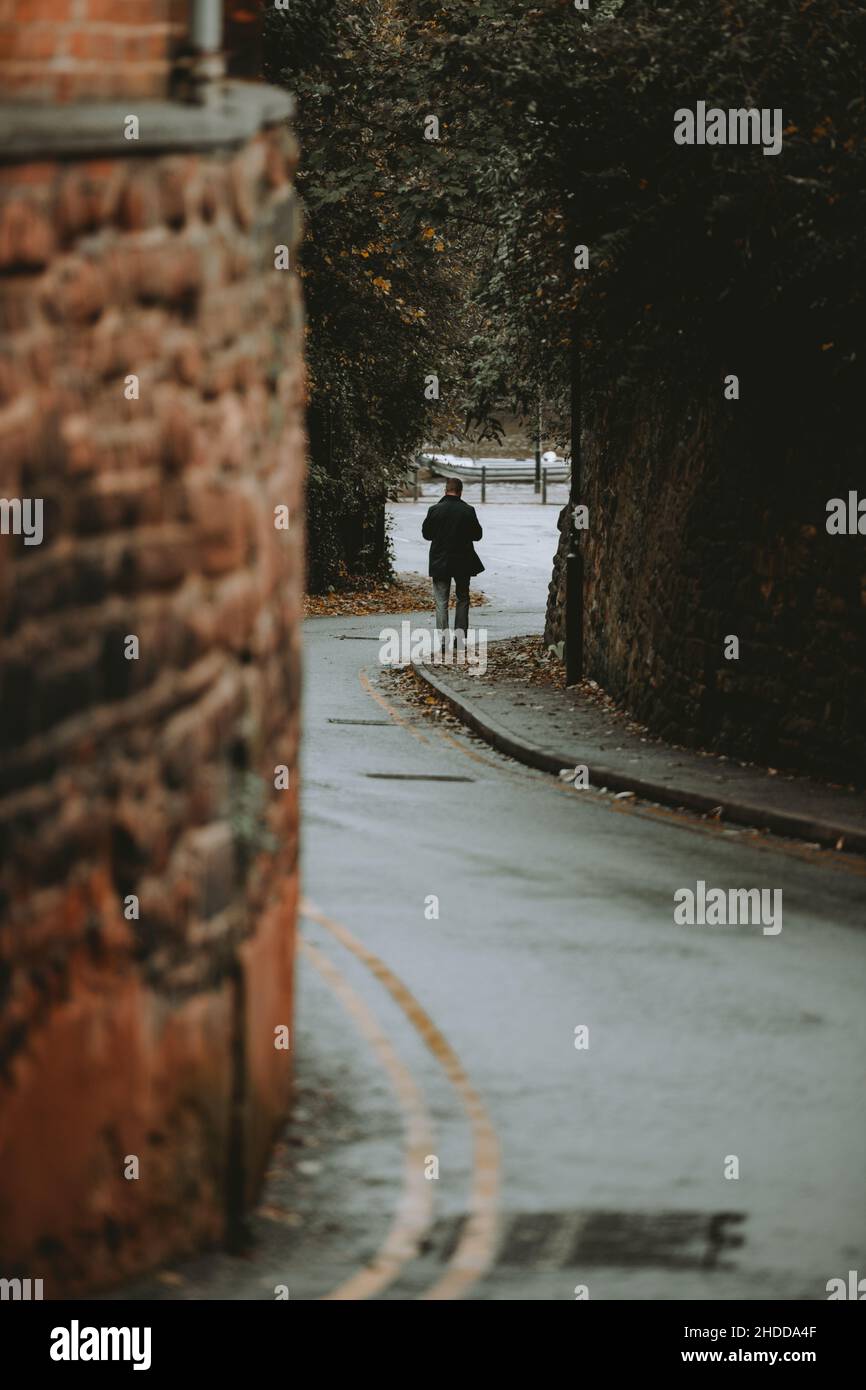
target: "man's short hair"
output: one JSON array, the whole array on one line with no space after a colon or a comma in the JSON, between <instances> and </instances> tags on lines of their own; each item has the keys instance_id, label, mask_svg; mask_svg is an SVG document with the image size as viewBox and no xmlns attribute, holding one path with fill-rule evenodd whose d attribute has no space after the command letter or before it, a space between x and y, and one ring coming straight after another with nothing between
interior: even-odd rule
<instances>
[{"instance_id":1,"label":"man's short hair","mask_svg":"<svg viewBox=\"0 0 866 1390\"><path fill-rule=\"evenodd\" d=\"M458 496L462 495L463 483L460 478L447 478L445 490L446 494L454 494Z\"/></svg>"}]
</instances>

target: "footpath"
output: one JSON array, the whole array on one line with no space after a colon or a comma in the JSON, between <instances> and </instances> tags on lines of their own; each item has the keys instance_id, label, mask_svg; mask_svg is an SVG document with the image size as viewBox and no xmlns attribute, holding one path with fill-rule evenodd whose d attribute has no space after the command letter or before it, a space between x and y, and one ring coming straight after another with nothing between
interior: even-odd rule
<instances>
[{"instance_id":1,"label":"footpath","mask_svg":"<svg viewBox=\"0 0 866 1390\"><path fill-rule=\"evenodd\" d=\"M743 763L721 755L676 747L631 730L625 718L588 699L580 687L566 690L540 685L513 675L471 675L465 666L415 664L417 673L463 722L498 750L529 766L557 775L586 766L590 785L668 805L687 808L731 822L851 852L866 854L866 794Z\"/></svg>"}]
</instances>

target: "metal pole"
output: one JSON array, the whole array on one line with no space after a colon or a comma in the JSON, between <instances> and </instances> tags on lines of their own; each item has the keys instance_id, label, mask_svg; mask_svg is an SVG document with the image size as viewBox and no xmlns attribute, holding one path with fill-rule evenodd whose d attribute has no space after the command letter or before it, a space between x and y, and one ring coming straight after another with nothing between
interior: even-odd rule
<instances>
[{"instance_id":1,"label":"metal pole","mask_svg":"<svg viewBox=\"0 0 866 1390\"><path fill-rule=\"evenodd\" d=\"M225 75L225 64L222 52L223 30L223 11L222 0L191 0L189 11L189 40L193 53L190 70L192 84L191 93L193 100L203 105L213 102L219 98L215 87Z\"/></svg>"},{"instance_id":2,"label":"metal pole","mask_svg":"<svg viewBox=\"0 0 866 1390\"><path fill-rule=\"evenodd\" d=\"M579 503L582 484L581 434L582 430L582 388L579 338L578 310L576 305L572 314L570 355L571 375L571 475L568 524L569 548L566 558L565 638L566 686L576 685L583 677L583 559L580 551L579 538L574 525L574 510Z\"/></svg>"},{"instance_id":3,"label":"metal pole","mask_svg":"<svg viewBox=\"0 0 866 1390\"><path fill-rule=\"evenodd\" d=\"M220 50L222 35L222 7L221 0L192 0L190 18L190 37L192 45L197 51L210 52Z\"/></svg>"},{"instance_id":4,"label":"metal pole","mask_svg":"<svg viewBox=\"0 0 866 1390\"><path fill-rule=\"evenodd\" d=\"M486 500L486 465L482 465L481 474L481 499L482 505Z\"/></svg>"},{"instance_id":5,"label":"metal pole","mask_svg":"<svg viewBox=\"0 0 866 1390\"><path fill-rule=\"evenodd\" d=\"M537 409L535 463L535 492L538 493L540 489L541 469L541 394L539 388L538 392Z\"/></svg>"},{"instance_id":6,"label":"metal pole","mask_svg":"<svg viewBox=\"0 0 866 1390\"><path fill-rule=\"evenodd\" d=\"M413 502L417 503L419 496L418 480L419 470L417 466L414 469L413 498Z\"/></svg>"},{"instance_id":7,"label":"metal pole","mask_svg":"<svg viewBox=\"0 0 866 1390\"><path fill-rule=\"evenodd\" d=\"M542 504L547 505L547 483L548 471L545 467L542 471Z\"/></svg>"}]
</instances>

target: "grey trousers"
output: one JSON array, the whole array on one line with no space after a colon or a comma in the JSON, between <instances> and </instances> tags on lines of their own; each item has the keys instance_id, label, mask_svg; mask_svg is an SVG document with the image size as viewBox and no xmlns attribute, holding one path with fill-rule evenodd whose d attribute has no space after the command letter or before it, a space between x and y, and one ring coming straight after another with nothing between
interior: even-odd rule
<instances>
[{"instance_id":1,"label":"grey trousers","mask_svg":"<svg viewBox=\"0 0 866 1390\"><path fill-rule=\"evenodd\" d=\"M451 583L451 579L437 579L432 579L435 601L435 625L437 629L447 630L449 626L448 608ZM469 577L454 578L456 598L455 631L462 630L464 634L468 631L469 608Z\"/></svg>"}]
</instances>

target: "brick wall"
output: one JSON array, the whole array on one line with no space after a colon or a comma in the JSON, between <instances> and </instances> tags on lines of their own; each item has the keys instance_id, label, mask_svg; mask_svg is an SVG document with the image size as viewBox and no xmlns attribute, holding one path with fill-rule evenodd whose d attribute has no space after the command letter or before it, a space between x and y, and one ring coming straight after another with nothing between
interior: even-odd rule
<instances>
[{"instance_id":1,"label":"brick wall","mask_svg":"<svg viewBox=\"0 0 866 1390\"><path fill-rule=\"evenodd\" d=\"M129 99L165 96L169 79L169 60L187 32L187 0L0 0L0 84L6 100L57 101L91 100L117 96Z\"/></svg>"},{"instance_id":2,"label":"brick wall","mask_svg":"<svg viewBox=\"0 0 866 1390\"><path fill-rule=\"evenodd\" d=\"M293 931L297 883L297 757L303 485L301 310L296 276L274 268L274 244L296 242L298 220L290 181L297 151L284 124L200 152L148 154L146 131L130 151L79 160L32 159L0 169L0 496L45 498L45 540L29 548L16 536L0 536L0 918L0 1275L44 1277L46 1297L98 1287L210 1240L236 1239L289 1095L291 1053L274 1048L274 1028L291 1022ZM148 9L146 0L110 6L130 19ZM274 788L278 763L291 769L290 790ZM274 507L290 507L290 530L276 529ZM123 1176L131 1155L139 1158L140 1178ZM139 659L125 659L131 634L139 639Z\"/></svg>"},{"instance_id":3,"label":"brick wall","mask_svg":"<svg viewBox=\"0 0 866 1390\"><path fill-rule=\"evenodd\" d=\"M640 391L613 391L589 414L584 441L584 500L590 508L590 529L585 535L585 671L664 737L784 767L866 783L866 540L861 536L830 536L826 530L826 500L863 484L862 458L852 425L814 407L806 418L764 378L759 404L751 413L746 400L723 402L720 380L717 399L689 405L675 387L656 383ZM563 637L565 530L549 592L546 641ZM740 637L740 660L724 659L724 638L731 633ZM821 395L806 385L799 403ZM569 524L566 508L559 527Z\"/></svg>"}]
</instances>

